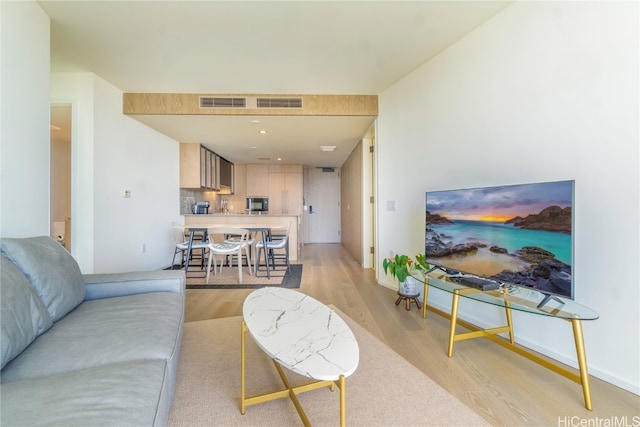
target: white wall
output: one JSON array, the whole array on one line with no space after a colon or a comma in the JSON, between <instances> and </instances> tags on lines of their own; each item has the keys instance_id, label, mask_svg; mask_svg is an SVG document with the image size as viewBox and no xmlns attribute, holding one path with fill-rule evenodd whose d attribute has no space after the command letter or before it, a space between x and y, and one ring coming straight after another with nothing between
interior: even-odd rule
<instances>
[{"instance_id":1,"label":"white wall","mask_svg":"<svg viewBox=\"0 0 640 427\"><path fill-rule=\"evenodd\" d=\"M88 73L52 73L51 102L70 102L72 107L72 252L84 273L118 272L136 270L158 269L169 265L173 249L170 228L171 222L179 219L179 147L177 142L122 114L122 91L94 74ZM131 190L131 198L121 197L124 190Z\"/></svg>"},{"instance_id":2,"label":"white wall","mask_svg":"<svg viewBox=\"0 0 640 427\"><path fill-rule=\"evenodd\" d=\"M95 176L94 197L95 271L102 272L156 269L169 266L174 249L171 233L171 222L180 219L179 172L179 143L129 117L122 114L122 91L96 76L95 83ZM121 197L124 190L131 190L131 198ZM142 245L147 248L143 254Z\"/></svg>"},{"instance_id":3,"label":"white wall","mask_svg":"<svg viewBox=\"0 0 640 427\"><path fill-rule=\"evenodd\" d=\"M1 61L2 65L0 91L0 233L1 237L24 237L38 235L49 235L49 68L49 18L36 2L0 2L1 36Z\"/></svg>"},{"instance_id":4,"label":"white wall","mask_svg":"<svg viewBox=\"0 0 640 427\"><path fill-rule=\"evenodd\" d=\"M378 182L379 254L386 257L391 250L412 255L424 251L424 208L425 191L571 179L575 179L575 255L574 273L576 301L597 310L600 320L583 322L590 374L640 394L639 309L639 137L638 2L517 2L380 95L377 145L379 178ZM576 367L575 350L569 322L521 313L514 313L517 341ZM504 315L492 307L464 300L461 310L462 317L486 324L501 321ZM432 291L429 302L442 307L450 307L450 295ZM383 272L378 258L379 281L386 286L395 286ZM386 211L386 200L397 200L397 212Z\"/></svg>"}]
</instances>

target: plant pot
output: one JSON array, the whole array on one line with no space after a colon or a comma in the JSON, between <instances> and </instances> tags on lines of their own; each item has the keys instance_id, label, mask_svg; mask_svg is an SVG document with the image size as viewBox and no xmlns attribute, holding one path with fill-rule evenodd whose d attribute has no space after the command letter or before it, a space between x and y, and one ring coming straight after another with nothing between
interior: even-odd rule
<instances>
[{"instance_id":1,"label":"plant pot","mask_svg":"<svg viewBox=\"0 0 640 427\"><path fill-rule=\"evenodd\" d=\"M399 283L399 293L403 295L414 296L412 295L417 295L421 292L419 291L421 283L418 279L413 277L409 276L404 282Z\"/></svg>"}]
</instances>

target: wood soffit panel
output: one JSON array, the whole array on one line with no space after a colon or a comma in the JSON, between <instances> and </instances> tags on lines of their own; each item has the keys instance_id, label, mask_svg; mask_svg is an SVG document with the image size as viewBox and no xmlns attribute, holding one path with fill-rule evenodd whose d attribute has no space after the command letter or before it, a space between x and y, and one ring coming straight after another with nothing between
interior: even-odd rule
<instances>
[{"instance_id":1,"label":"wood soffit panel","mask_svg":"<svg viewBox=\"0 0 640 427\"><path fill-rule=\"evenodd\" d=\"M288 94L284 95L264 94L209 94L187 93L123 93L123 113L129 115L240 115L305 116L378 116L378 95L296 95ZM200 97L241 98L302 98L302 108L200 108Z\"/></svg>"}]
</instances>

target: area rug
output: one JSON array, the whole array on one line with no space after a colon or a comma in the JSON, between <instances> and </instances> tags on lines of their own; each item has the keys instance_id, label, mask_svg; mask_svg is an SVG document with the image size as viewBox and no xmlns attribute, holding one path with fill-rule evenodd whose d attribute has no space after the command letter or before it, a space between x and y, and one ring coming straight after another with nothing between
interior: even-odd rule
<instances>
[{"instance_id":1,"label":"area rug","mask_svg":"<svg viewBox=\"0 0 640 427\"><path fill-rule=\"evenodd\" d=\"M169 426L175 427L214 426L298 426L302 423L290 399L282 399L249 406L244 416L240 414L240 337L241 317L226 318L185 323L184 335ZM351 426L469 426L488 425L484 420L403 358L341 312L336 311L349 325L357 339L360 351L359 367L346 381L346 425ZM271 361L257 346L247 333L247 396L283 389L282 383ZM299 399L313 426L339 426L339 392L324 388L300 394ZM306 378L286 372L293 385L309 382Z\"/></svg>"},{"instance_id":2,"label":"area rug","mask_svg":"<svg viewBox=\"0 0 640 427\"><path fill-rule=\"evenodd\" d=\"M270 279L266 277L266 272L263 266L259 272L260 276L250 275L246 266L243 270L243 277L242 284L238 283L238 272L237 267L224 267L221 273L215 275L211 273L208 285L206 282L206 275L200 270L190 266L186 284L186 289L255 289L267 286L290 288L299 288L302 274L302 264L291 264L291 269L290 273L285 275L285 270L279 267L276 271L272 270Z\"/></svg>"}]
</instances>

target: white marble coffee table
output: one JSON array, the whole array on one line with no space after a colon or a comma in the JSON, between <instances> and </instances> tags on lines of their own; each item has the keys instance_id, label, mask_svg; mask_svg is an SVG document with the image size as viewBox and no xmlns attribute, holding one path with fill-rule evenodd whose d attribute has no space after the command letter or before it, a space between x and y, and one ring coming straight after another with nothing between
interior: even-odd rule
<instances>
[{"instance_id":1,"label":"white marble coffee table","mask_svg":"<svg viewBox=\"0 0 640 427\"><path fill-rule=\"evenodd\" d=\"M342 427L346 424L345 401L345 379L356 370L359 360L359 349L356 338L346 323L330 308L309 296L286 288L265 287L257 290L248 295L244 302L241 342L241 414L245 413L246 406L290 396L305 425L311 425L296 396L300 393L328 386L333 390L333 384L339 385L340 393L340 422ZM272 358L286 388L285 390L252 397L245 397L245 331L250 333L256 343L268 356ZM320 381L297 387L292 387L284 374L283 367L298 374Z\"/></svg>"}]
</instances>

